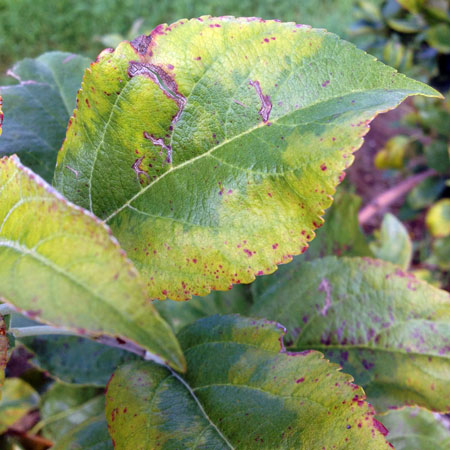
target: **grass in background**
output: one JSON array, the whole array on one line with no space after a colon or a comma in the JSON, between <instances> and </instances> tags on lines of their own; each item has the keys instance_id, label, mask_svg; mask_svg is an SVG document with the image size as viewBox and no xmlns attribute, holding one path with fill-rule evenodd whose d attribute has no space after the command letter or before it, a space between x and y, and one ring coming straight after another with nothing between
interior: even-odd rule
<instances>
[{"instance_id":1,"label":"grass in background","mask_svg":"<svg viewBox=\"0 0 450 450\"><path fill-rule=\"evenodd\" d=\"M140 0L0 0L0 77L4 80L3 74L13 63L25 57L33 57L50 50L70 51L84 54L93 58L102 50L103 46L98 40L98 36L110 33L126 34L137 18L144 18L144 28L152 28L160 23L169 23L181 18L189 18L207 14L214 15L254 16L268 19L276 18L285 21L293 21L327 29L343 36L352 20L351 9L356 0L178 0L162 1Z\"/></svg>"}]
</instances>

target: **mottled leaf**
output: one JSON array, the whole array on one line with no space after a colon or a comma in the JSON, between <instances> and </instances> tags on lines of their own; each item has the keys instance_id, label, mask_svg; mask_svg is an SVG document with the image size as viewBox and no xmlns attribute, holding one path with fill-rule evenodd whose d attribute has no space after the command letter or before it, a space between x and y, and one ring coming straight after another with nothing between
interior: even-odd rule
<instances>
[{"instance_id":1,"label":"mottled leaf","mask_svg":"<svg viewBox=\"0 0 450 450\"><path fill-rule=\"evenodd\" d=\"M170 324L175 331L178 331L185 326L192 323L201 318L216 314L226 314L237 313L247 316L251 306L251 296L247 285L236 285L232 290L224 292L214 291L205 297L195 297L187 302L178 302L170 300L162 301L155 301L154 305L163 318Z\"/></svg>"},{"instance_id":2,"label":"mottled leaf","mask_svg":"<svg viewBox=\"0 0 450 450\"><path fill-rule=\"evenodd\" d=\"M302 265L271 286L257 298L251 311L252 315L279 321L288 327L287 343L295 350L315 349L324 352L327 358L342 365L343 370L354 376L357 384L363 387L371 403L380 411L393 407L416 404L440 411L450 411L448 388L450 380L450 299L448 293L433 287L389 263L367 258L341 258L329 257Z\"/></svg>"},{"instance_id":3,"label":"mottled leaf","mask_svg":"<svg viewBox=\"0 0 450 450\"><path fill-rule=\"evenodd\" d=\"M50 440L57 442L67 434L75 427L92 418L97 417L103 413L105 404L103 392L93 388L81 387L56 383L41 397L40 411L41 421L39 425L43 435Z\"/></svg>"},{"instance_id":4,"label":"mottled leaf","mask_svg":"<svg viewBox=\"0 0 450 450\"><path fill-rule=\"evenodd\" d=\"M258 298L260 293L264 292L272 285L276 283L283 278L286 273L291 273L296 270L294 266L299 266L303 262L326 256L373 256L366 239L359 225L358 218L358 214L361 204L361 198L356 195L345 192L341 190L336 196L334 203L326 212L324 225L316 232L316 236L305 253L301 255L296 256L291 264L280 266L278 270L270 276L258 277L251 286L252 294Z\"/></svg>"},{"instance_id":5,"label":"mottled leaf","mask_svg":"<svg viewBox=\"0 0 450 450\"><path fill-rule=\"evenodd\" d=\"M226 290L231 284L248 283L257 275L274 272L277 264L290 261L292 255L302 253L313 236L313 230L321 225L323 212L331 203L331 196L367 132L369 122L376 114L393 108L410 95L440 96L435 90L402 75L332 34L306 26L251 18L204 17L158 26L150 35L120 44L114 52L105 51L85 74L76 110L63 147L58 156L55 184L70 200L92 211L107 222L141 272L145 275L151 296L157 298L187 299L194 295L206 295L211 289Z\"/></svg>"},{"instance_id":6,"label":"mottled leaf","mask_svg":"<svg viewBox=\"0 0 450 450\"><path fill-rule=\"evenodd\" d=\"M182 371L184 363L180 348L169 326L162 320L145 295L144 287L136 270L111 235L109 229L91 214L69 203L40 178L21 165L16 156L0 159L0 296L31 318L74 330L91 336L112 335L118 338L118 343L126 343L118 336L124 336Z\"/></svg>"},{"instance_id":7,"label":"mottled leaf","mask_svg":"<svg viewBox=\"0 0 450 450\"><path fill-rule=\"evenodd\" d=\"M4 383L2 390L2 397L0 401L0 435L16 422L26 415L29 411L37 406L39 399L37 392L26 382L18 378L7 378Z\"/></svg>"},{"instance_id":8,"label":"mottled leaf","mask_svg":"<svg viewBox=\"0 0 450 450\"><path fill-rule=\"evenodd\" d=\"M76 427L53 446L51 450L113 450L113 443L108 433L107 425L103 414L99 416L88 420Z\"/></svg>"},{"instance_id":9,"label":"mottled leaf","mask_svg":"<svg viewBox=\"0 0 450 450\"><path fill-rule=\"evenodd\" d=\"M373 418L373 410L364 400L364 391L351 383L351 377L337 370L337 366L329 363L318 352L286 353L281 343L284 331L280 325L263 320L259 321L233 315L229 316L210 316L182 329L178 335L187 359L188 370L184 379L163 367L150 362L137 362L120 367L110 381L106 395L106 415L111 435L118 449L138 448L147 449L235 448L240 449L260 448L271 449L362 448L380 449L389 447L383 436L387 431Z\"/></svg>"},{"instance_id":10,"label":"mottled leaf","mask_svg":"<svg viewBox=\"0 0 450 450\"><path fill-rule=\"evenodd\" d=\"M0 156L14 154L18 154L24 163L49 182L52 178L56 162L57 152L61 146L64 139L68 121L76 105L76 93L80 87L83 74L91 61L87 58L69 53L57 52L50 52L42 55L35 59L25 59L16 64L8 73L18 80L17 84L0 87L0 94L3 98L3 107L5 116L3 127L3 135L0 141Z\"/></svg>"},{"instance_id":11,"label":"mottled leaf","mask_svg":"<svg viewBox=\"0 0 450 450\"><path fill-rule=\"evenodd\" d=\"M448 450L450 447L450 432L448 428L435 414L420 408L403 408L405 409L391 411L384 415L377 418L389 429L389 440L394 446L396 450Z\"/></svg>"},{"instance_id":12,"label":"mottled leaf","mask_svg":"<svg viewBox=\"0 0 450 450\"><path fill-rule=\"evenodd\" d=\"M376 241L371 243L370 247L373 253L376 258L391 262L400 266L406 270L410 264L412 256L412 242L405 226L392 214L389 213L384 216L380 230L376 232Z\"/></svg>"},{"instance_id":13,"label":"mottled leaf","mask_svg":"<svg viewBox=\"0 0 450 450\"><path fill-rule=\"evenodd\" d=\"M68 336L35 336L19 339L34 355L31 363L48 372L53 377L67 383L81 384L95 386L105 386L115 369L122 364L140 357L130 352L99 343L82 337Z\"/></svg>"}]
</instances>

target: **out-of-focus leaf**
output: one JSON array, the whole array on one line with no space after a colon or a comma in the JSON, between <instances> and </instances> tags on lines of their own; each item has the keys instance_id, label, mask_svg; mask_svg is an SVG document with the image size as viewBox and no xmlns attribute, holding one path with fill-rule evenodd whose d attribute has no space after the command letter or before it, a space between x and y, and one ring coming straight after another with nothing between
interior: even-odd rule
<instances>
[{"instance_id":1,"label":"out-of-focus leaf","mask_svg":"<svg viewBox=\"0 0 450 450\"><path fill-rule=\"evenodd\" d=\"M411 142L410 138L402 135L398 135L391 138L386 142L385 147L378 151L376 155L374 160L375 166L379 169L399 169L403 168L404 164L404 158L406 153L410 146Z\"/></svg>"},{"instance_id":2,"label":"out-of-focus leaf","mask_svg":"<svg viewBox=\"0 0 450 450\"><path fill-rule=\"evenodd\" d=\"M437 50L438 52L446 54L450 53L450 25L446 23L441 23L429 28L426 33L426 37L428 44Z\"/></svg>"},{"instance_id":3,"label":"out-of-focus leaf","mask_svg":"<svg viewBox=\"0 0 450 450\"><path fill-rule=\"evenodd\" d=\"M412 209L416 210L420 210L428 207L435 202L440 195L443 191L445 187L445 182L443 179L436 177L429 177L420 183L411 190L407 197L408 204Z\"/></svg>"},{"instance_id":4,"label":"out-of-focus leaf","mask_svg":"<svg viewBox=\"0 0 450 450\"><path fill-rule=\"evenodd\" d=\"M25 346L35 354L31 362L43 370L48 371L50 375L67 383L82 384L96 386L105 386L115 369L123 363L140 358L139 356L124 350L101 344L87 338L71 336L37 336L19 339Z\"/></svg>"},{"instance_id":5,"label":"out-of-focus leaf","mask_svg":"<svg viewBox=\"0 0 450 450\"><path fill-rule=\"evenodd\" d=\"M387 20L388 25L394 30L400 33L405 33L407 34L412 33L416 33L422 31L425 25L423 21L419 19L419 16L412 15L405 19L401 19L389 18Z\"/></svg>"},{"instance_id":6,"label":"out-of-focus leaf","mask_svg":"<svg viewBox=\"0 0 450 450\"><path fill-rule=\"evenodd\" d=\"M114 448L113 443L109 434L104 414L102 414L97 417L88 420L79 425L68 433L52 447L52 450L113 450ZM133 448L142 448L142 443L141 446L135 447ZM124 446L123 449L128 449L129 447ZM117 449L120 447L114 447Z\"/></svg>"},{"instance_id":7,"label":"out-of-focus leaf","mask_svg":"<svg viewBox=\"0 0 450 450\"><path fill-rule=\"evenodd\" d=\"M97 417L103 413L104 409L104 395L102 391L94 388L73 386L59 383L55 383L42 397L40 407L41 422L40 427L44 436L50 440L57 442L70 432L73 428L94 417Z\"/></svg>"},{"instance_id":8,"label":"out-of-focus leaf","mask_svg":"<svg viewBox=\"0 0 450 450\"><path fill-rule=\"evenodd\" d=\"M342 365L344 371L354 376L356 383L363 387L370 401L379 412L392 407L415 404L439 411L450 411L448 388L450 381L450 295L416 279L412 275L389 263L367 258L339 258L329 257L301 265L255 299L251 314L279 321L288 327L287 342L292 349L301 351L312 348L324 352L327 358Z\"/></svg>"},{"instance_id":9,"label":"out-of-focus leaf","mask_svg":"<svg viewBox=\"0 0 450 450\"><path fill-rule=\"evenodd\" d=\"M424 150L427 163L427 165L435 170L440 173L446 173L450 171L449 145L443 140L439 139L435 139L431 144L426 146Z\"/></svg>"},{"instance_id":10,"label":"out-of-focus leaf","mask_svg":"<svg viewBox=\"0 0 450 450\"><path fill-rule=\"evenodd\" d=\"M434 237L438 237L442 238L450 235L450 199L446 198L441 200L432 206L428 211L426 217L426 224L430 232Z\"/></svg>"},{"instance_id":11,"label":"out-of-focus leaf","mask_svg":"<svg viewBox=\"0 0 450 450\"><path fill-rule=\"evenodd\" d=\"M426 410L418 408L403 408L405 409L389 411L386 415L379 416L378 419L389 431L389 440L397 450L448 450L450 447L450 431L434 414Z\"/></svg>"},{"instance_id":12,"label":"out-of-focus leaf","mask_svg":"<svg viewBox=\"0 0 450 450\"><path fill-rule=\"evenodd\" d=\"M403 61L405 54L406 48L399 42L397 42L393 39L389 39L385 45L383 51L383 58L386 63L398 69L401 65Z\"/></svg>"},{"instance_id":13,"label":"out-of-focus leaf","mask_svg":"<svg viewBox=\"0 0 450 450\"><path fill-rule=\"evenodd\" d=\"M6 431L11 426L27 414L33 408L37 407L39 400L39 396L35 390L27 383L19 378L6 378L2 390L2 397L0 401L0 434Z\"/></svg>"},{"instance_id":14,"label":"out-of-focus leaf","mask_svg":"<svg viewBox=\"0 0 450 450\"><path fill-rule=\"evenodd\" d=\"M194 295L206 295L211 290L227 290L232 284L249 283L258 275L275 272L277 264L290 261L292 255L301 253L318 227L344 170L352 161L352 154L361 144L371 119L379 113L393 108L410 95L440 96L434 89L406 77L330 33L300 25L248 18L203 17L159 26L150 35L120 44L114 52L104 52L86 73L78 98L78 107L58 158L54 184L70 200L92 211L111 226L114 233L146 279L150 295L154 298L184 300Z\"/></svg>"},{"instance_id":15,"label":"out-of-focus leaf","mask_svg":"<svg viewBox=\"0 0 450 450\"><path fill-rule=\"evenodd\" d=\"M121 335L171 364L179 370L183 370L184 360L180 348L170 327L159 315L148 299L143 281L106 226L90 213L68 202L42 179L20 164L16 156L0 159L0 297L34 319L71 329L79 333L97 337L104 335L118 337L121 343Z\"/></svg>"},{"instance_id":16,"label":"out-of-focus leaf","mask_svg":"<svg viewBox=\"0 0 450 450\"><path fill-rule=\"evenodd\" d=\"M0 140L0 156L14 154L18 154L24 163L49 182L52 178L55 166L57 153L63 142L68 122L76 105L76 94L81 85L82 75L90 63L89 59L75 54L59 52L50 52L42 55L35 59L26 59L16 64L8 73L18 80L18 84L0 87L0 94L3 98L4 121L3 126L3 134Z\"/></svg>"},{"instance_id":17,"label":"out-of-focus leaf","mask_svg":"<svg viewBox=\"0 0 450 450\"><path fill-rule=\"evenodd\" d=\"M400 5L404 8L413 13L418 13L426 0L397 0Z\"/></svg>"},{"instance_id":18,"label":"out-of-focus leaf","mask_svg":"<svg viewBox=\"0 0 450 450\"><path fill-rule=\"evenodd\" d=\"M236 285L229 291L224 292L218 291L211 292L207 297L195 297L186 302L178 302L170 300L160 301L155 301L154 305L163 318L169 323L176 332L185 326L201 318L216 314L225 314L238 313L247 316L251 306L250 291L247 285Z\"/></svg>"},{"instance_id":19,"label":"out-of-focus leaf","mask_svg":"<svg viewBox=\"0 0 450 450\"><path fill-rule=\"evenodd\" d=\"M428 261L429 263L438 265L442 270L450 270L450 236L446 236L448 237L435 239L432 245L432 253Z\"/></svg>"},{"instance_id":20,"label":"out-of-focus leaf","mask_svg":"<svg viewBox=\"0 0 450 450\"><path fill-rule=\"evenodd\" d=\"M138 362L125 365L118 369L110 381L106 395L106 415L111 435L118 449L180 449L203 448L281 449L362 448L374 449L389 448L383 436L388 431L372 418L373 410L364 400L364 391L351 382L351 377L337 370L337 366L326 361L319 352L286 353L281 344L284 332L280 325L263 320L256 320L234 316L210 316L182 329L178 335L187 359L188 369L185 380L163 367L150 362Z\"/></svg>"},{"instance_id":21,"label":"out-of-focus leaf","mask_svg":"<svg viewBox=\"0 0 450 450\"><path fill-rule=\"evenodd\" d=\"M412 243L407 230L403 224L393 215L389 213L384 216L381 226L381 228L376 234L376 241L371 243L370 247L373 253L376 258L391 262L400 266L406 270L410 264L412 256Z\"/></svg>"}]
</instances>

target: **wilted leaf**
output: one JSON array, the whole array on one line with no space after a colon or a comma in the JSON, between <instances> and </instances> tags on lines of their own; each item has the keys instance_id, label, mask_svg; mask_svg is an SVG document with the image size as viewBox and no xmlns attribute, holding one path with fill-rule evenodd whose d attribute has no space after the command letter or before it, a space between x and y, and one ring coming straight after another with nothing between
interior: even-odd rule
<instances>
[{"instance_id":1,"label":"wilted leaf","mask_svg":"<svg viewBox=\"0 0 450 450\"><path fill-rule=\"evenodd\" d=\"M162 320L145 295L144 287L135 269L111 235L109 229L91 214L69 203L41 179L21 165L16 156L0 159L0 295L31 318L68 328L96 337L103 335L117 336L119 343L123 342L119 336L124 336L167 361L178 369L183 369L183 358L176 339L168 325Z\"/></svg>"},{"instance_id":2,"label":"wilted leaf","mask_svg":"<svg viewBox=\"0 0 450 450\"><path fill-rule=\"evenodd\" d=\"M56 162L57 152L61 146L64 139L68 121L76 105L76 94L81 85L82 76L91 61L87 58L69 53L57 52L50 52L42 55L35 59L25 59L16 64L8 73L18 80L18 84L0 87L0 94L3 98L4 119L3 128L3 135L0 141L0 156L14 154L18 154L24 163L49 182L52 178Z\"/></svg>"},{"instance_id":3,"label":"wilted leaf","mask_svg":"<svg viewBox=\"0 0 450 450\"><path fill-rule=\"evenodd\" d=\"M381 226L381 228L377 233L377 240L371 244L370 248L376 258L391 262L400 266L406 270L410 264L412 256L412 243L407 230L403 224L393 215L389 213L384 216Z\"/></svg>"},{"instance_id":4,"label":"wilted leaf","mask_svg":"<svg viewBox=\"0 0 450 450\"><path fill-rule=\"evenodd\" d=\"M426 218L426 224L431 234L435 237L445 237L450 235L450 199L446 198L439 201L431 207L427 213Z\"/></svg>"},{"instance_id":5,"label":"wilted leaf","mask_svg":"<svg viewBox=\"0 0 450 450\"><path fill-rule=\"evenodd\" d=\"M76 427L53 446L52 445L52 450L79 450L84 449L95 450L113 450L114 447L111 439L108 433L107 425L103 413L99 416L88 420Z\"/></svg>"},{"instance_id":6,"label":"wilted leaf","mask_svg":"<svg viewBox=\"0 0 450 450\"><path fill-rule=\"evenodd\" d=\"M70 432L75 427L92 418L97 417L103 413L105 404L103 392L94 388L74 386L56 383L42 396L40 408L41 423L39 428L41 429L44 436L52 441L57 442Z\"/></svg>"},{"instance_id":7,"label":"wilted leaf","mask_svg":"<svg viewBox=\"0 0 450 450\"><path fill-rule=\"evenodd\" d=\"M450 431L433 413L419 408L403 408L405 409L391 411L384 415L377 418L389 429L389 440L394 446L396 450L448 450L450 447Z\"/></svg>"},{"instance_id":8,"label":"wilted leaf","mask_svg":"<svg viewBox=\"0 0 450 450\"><path fill-rule=\"evenodd\" d=\"M440 96L435 90L407 78L332 34L291 23L246 19L205 17L158 27L149 35L119 45L115 52L104 51L86 73L78 99L78 107L59 156L55 180L57 188L71 200L92 211L107 222L148 282L151 297L183 300L194 295L206 295L211 289L226 290L232 284L251 282L256 275L274 272L277 264L290 261L292 255L302 252L318 226L344 170L353 160L352 154L361 144L371 119L379 113L393 108L410 95Z\"/></svg>"},{"instance_id":9,"label":"wilted leaf","mask_svg":"<svg viewBox=\"0 0 450 450\"><path fill-rule=\"evenodd\" d=\"M367 258L339 258L330 257L304 264L287 274L256 299L250 314L282 322L288 327L287 344L297 351L312 349L323 351L327 358L342 365L343 370L354 376L357 384L363 387L371 403L380 411L393 407L415 404L439 411L450 411L448 388L450 380L450 298L448 293L431 286L389 263Z\"/></svg>"},{"instance_id":10,"label":"wilted leaf","mask_svg":"<svg viewBox=\"0 0 450 450\"><path fill-rule=\"evenodd\" d=\"M36 407L39 401L39 397L36 391L26 382L18 378L7 378L4 382L2 390L2 397L0 401L0 435L4 432L11 426L27 414L32 409Z\"/></svg>"},{"instance_id":11,"label":"wilted leaf","mask_svg":"<svg viewBox=\"0 0 450 450\"><path fill-rule=\"evenodd\" d=\"M101 344L86 338L71 336L37 336L19 339L25 346L35 354L31 363L48 372L51 376L67 383L82 384L96 386L105 386L115 369L123 363L140 358L138 356L127 351Z\"/></svg>"},{"instance_id":12,"label":"wilted leaf","mask_svg":"<svg viewBox=\"0 0 450 450\"><path fill-rule=\"evenodd\" d=\"M133 448L151 449L232 448L300 449L333 448L389 448L383 436L387 432L373 417L373 409L365 402L362 389L352 384L349 376L336 370L337 366L330 364L318 352L286 353L280 345L284 332L280 325L262 320L258 321L233 315L229 316L212 316L198 321L180 331L178 335L188 362L188 370L184 379L163 367L150 362L137 362L120 367L110 381L106 395L106 415L111 435L118 449Z\"/></svg>"}]
</instances>

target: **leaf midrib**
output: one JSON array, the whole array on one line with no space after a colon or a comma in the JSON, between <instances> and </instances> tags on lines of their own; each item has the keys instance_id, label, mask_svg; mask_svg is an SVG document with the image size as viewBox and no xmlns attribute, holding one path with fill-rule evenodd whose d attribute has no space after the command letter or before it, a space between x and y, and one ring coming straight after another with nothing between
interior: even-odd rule
<instances>
[{"instance_id":1,"label":"leaf midrib","mask_svg":"<svg viewBox=\"0 0 450 450\"><path fill-rule=\"evenodd\" d=\"M125 315L113 305L107 302L105 298L92 291L90 287L83 283L82 281L68 273L61 268L54 264L49 260L38 253L29 248L16 243L16 242L0 237L0 247L5 247L13 249L22 255L28 255L52 270L58 273L69 280L69 281L88 292L89 295L98 300L103 304L106 305L112 309L123 319L130 324L134 328L136 324L128 320L128 315ZM98 330L103 332L110 333L105 330Z\"/></svg>"},{"instance_id":2,"label":"leaf midrib","mask_svg":"<svg viewBox=\"0 0 450 450\"><path fill-rule=\"evenodd\" d=\"M120 207L103 220L104 224L108 222L143 194L166 176L193 163L198 160L208 156L218 149L266 125L264 122L259 122L257 125L224 141L205 152L181 163L175 166L173 166L138 192ZM282 115L271 121L272 124L278 124L278 121L302 110L306 110L315 106L352 95L362 93L367 93L381 91L392 92L392 90L386 89L370 89L362 90L360 89L351 91L313 103L304 108L294 110ZM412 94L412 91L403 89L395 90L397 93L404 92L403 99ZM392 108L402 101L403 100L398 100ZM305 122L301 123L305 125L311 122ZM290 125L293 126L298 126L300 124Z\"/></svg>"}]
</instances>

